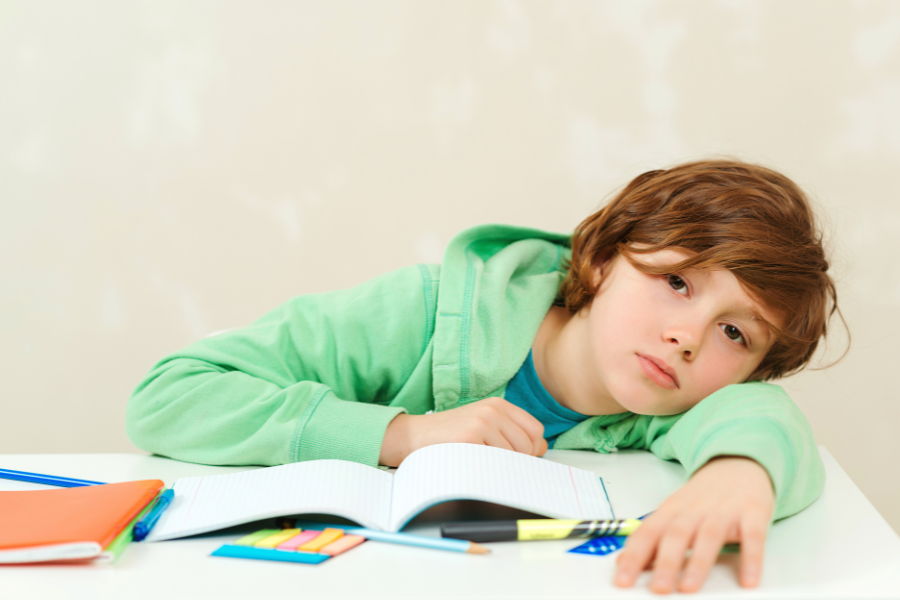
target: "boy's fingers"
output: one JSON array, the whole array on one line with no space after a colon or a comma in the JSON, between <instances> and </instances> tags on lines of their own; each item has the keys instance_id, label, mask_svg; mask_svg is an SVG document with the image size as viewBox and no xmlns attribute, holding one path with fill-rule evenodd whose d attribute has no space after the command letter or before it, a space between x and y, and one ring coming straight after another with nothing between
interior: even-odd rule
<instances>
[{"instance_id":1,"label":"boy's fingers","mask_svg":"<svg viewBox=\"0 0 900 600\"><path fill-rule=\"evenodd\" d=\"M656 522L648 520L638 528L636 532L629 536L622 552L617 559L617 569L614 581L615 585L621 587L630 587L652 559L661 533L661 524L657 526Z\"/></svg>"},{"instance_id":2,"label":"boy's fingers","mask_svg":"<svg viewBox=\"0 0 900 600\"><path fill-rule=\"evenodd\" d=\"M537 450L536 444L524 430L516 423L512 419L504 418L499 425L500 432L503 436L510 444L514 451L535 456Z\"/></svg>"},{"instance_id":3,"label":"boy's fingers","mask_svg":"<svg viewBox=\"0 0 900 600\"><path fill-rule=\"evenodd\" d=\"M488 446L511 450L515 450L508 440L506 438L499 430L493 429L489 429L483 433L483 443Z\"/></svg>"},{"instance_id":4,"label":"boy's fingers","mask_svg":"<svg viewBox=\"0 0 900 600\"><path fill-rule=\"evenodd\" d=\"M506 416L520 427L532 441L534 447L535 453L539 450L543 439L544 427L542 423L536 418L525 410L503 399L503 403L497 403L496 407L503 412Z\"/></svg>"},{"instance_id":5,"label":"boy's fingers","mask_svg":"<svg viewBox=\"0 0 900 600\"><path fill-rule=\"evenodd\" d=\"M690 519L683 517L672 522L661 537L654 566L652 579L650 585L651 591L658 593L668 593L673 590L683 567L687 549L693 541L699 522L699 518Z\"/></svg>"},{"instance_id":6,"label":"boy's fingers","mask_svg":"<svg viewBox=\"0 0 900 600\"><path fill-rule=\"evenodd\" d=\"M754 515L744 516L741 526L740 573L740 585L744 587L757 587L761 575L767 531L768 520Z\"/></svg>"},{"instance_id":7,"label":"boy's fingers","mask_svg":"<svg viewBox=\"0 0 900 600\"><path fill-rule=\"evenodd\" d=\"M489 398L458 410L468 410L467 416L474 417L470 424L470 433L477 437L478 441L489 446L501 448L531 455L536 455L539 449L538 445L524 429L511 417L510 408L521 410L502 398ZM528 418L534 419L529 414Z\"/></svg>"},{"instance_id":8,"label":"boy's fingers","mask_svg":"<svg viewBox=\"0 0 900 600\"><path fill-rule=\"evenodd\" d=\"M706 579L712 566L716 561L724 543L727 531L723 521L711 518L706 520L701 526L692 546L691 556L679 585L679 591L686 592L693 592L698 590Z\"/></svg>"}]
</instances>

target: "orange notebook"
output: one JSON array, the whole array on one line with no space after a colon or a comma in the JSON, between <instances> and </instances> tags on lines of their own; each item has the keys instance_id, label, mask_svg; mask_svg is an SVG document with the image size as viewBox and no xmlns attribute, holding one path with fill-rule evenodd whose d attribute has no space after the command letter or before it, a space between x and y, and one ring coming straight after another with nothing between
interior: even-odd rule
<instances>
[{"instance_id":1,"label":"orange notebook","mask_svg":"<svg viewBox=\"0 0 900 600\"><path fill-rule=\"evenodd\" d=\"M164 486L161 480L143 480L82 487L29 491L0 491L0 564L93 558L100 555L103 550L146 505L150 503Z\"/></svg>"}]
</instances>

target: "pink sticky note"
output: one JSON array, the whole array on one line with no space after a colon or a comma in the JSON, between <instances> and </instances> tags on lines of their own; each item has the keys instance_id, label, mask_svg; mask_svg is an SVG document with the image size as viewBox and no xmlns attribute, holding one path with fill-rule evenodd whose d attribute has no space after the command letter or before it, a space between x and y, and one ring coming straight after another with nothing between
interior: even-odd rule
<instances>
[{"instance_id":1,"label":"pink sticky note","mask_svg":"<svg viewBox=\"0 0 900 600\"><path fill-rule=\"evenodd\" d=\"M322 532L318 530L303 530L302 532L280 544L276 548L280 550L296 551L298 547L318 537Z\"/></svg>"},{"instance_id":2,"label":"pink sticky note","mask_svg":"<svg viewBox=\"0 0 900 600\"><path fill-rule=\"evenodd\" d=\"M365 537L356 535L344 535L344 536L333 542L321 548L318 552L324 554L331 556L335 556L358 545L364 541L365 541Z\"/></svg>"}]
</instances>

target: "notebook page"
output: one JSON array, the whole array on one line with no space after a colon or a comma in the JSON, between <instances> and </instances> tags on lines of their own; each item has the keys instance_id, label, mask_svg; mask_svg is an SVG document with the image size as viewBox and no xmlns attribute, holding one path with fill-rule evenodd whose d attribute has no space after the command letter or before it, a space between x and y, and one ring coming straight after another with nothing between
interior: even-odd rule
<instances>
[{"instance_id":1,"label":"notebook page","mask_svg":"<svg viewBox=\"0 0 900 600\"><path fill-rule=\"evenodd\" d=\"M521 509L554 518L601 519L613 518L613 511L599 477L591 472L543 459L503 449L471 444L437 444L418 450L409 456L394 475L394 487L389 531L397 531L414 516L428 507L445 501L466 499L486 501Z\"/></svg>"},{"instance_id":2,"label":"notebook page","mask_svg":"<svg viewBox=\"0 0 900 600\"><path fill-rule=\"evenodd\" d=\"M179 479L174 485L175 497L171 506L165 511L147 539L153 541L172 539L216 530L260 519L302 513L326 513L348 518L370 528L379 529L386 527L389 519L392 476L375 468L349 461L326 459L278 466L249 471L211 476Z\"/></svg>"}]
</instances>

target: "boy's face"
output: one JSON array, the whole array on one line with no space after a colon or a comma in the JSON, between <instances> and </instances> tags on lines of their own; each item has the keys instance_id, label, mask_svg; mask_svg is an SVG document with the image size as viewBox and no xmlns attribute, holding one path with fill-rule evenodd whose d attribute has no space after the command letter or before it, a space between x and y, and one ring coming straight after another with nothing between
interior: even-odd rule
<instances>
[{"instance_id":1,"label":"boy's face","mask_svg":"<svg viewBox=\"0 0 900 600\"><path fill-rule=\"evenodd\" d=\"M734 275L728 270L699 271L691 269L671 275L650 275L637 270L621 255L605 264L602 284L589 307L588 322L590 351L601 382L612 400L625 410L640 414L669 415L686 411L714 392L728 385L744 381L764 359L773 341L772 334L753 312L778 326L778 321L773 314L747 294ZM689 257L681 251L668 249L650 254L635 255L638 261L650 265L674 264Z\"/></svg>"}]
</instances>

